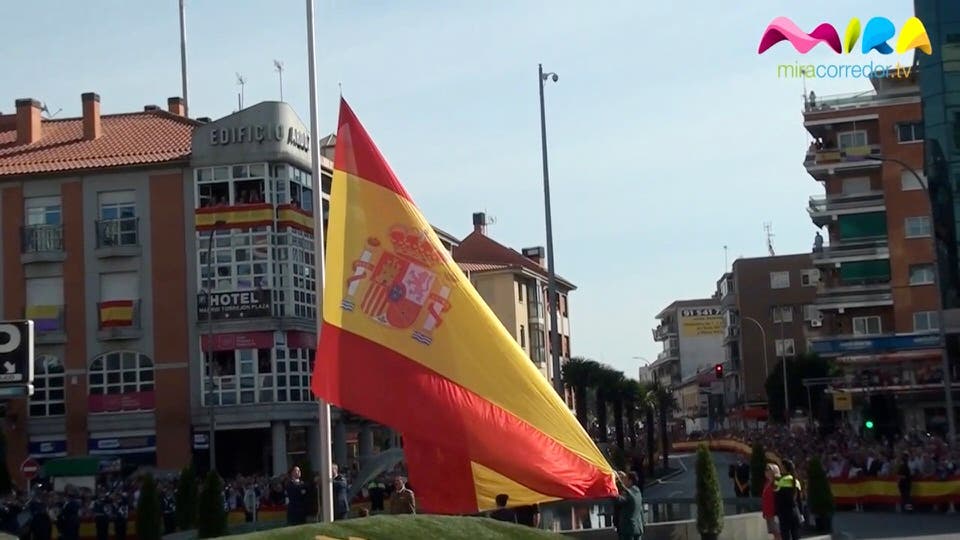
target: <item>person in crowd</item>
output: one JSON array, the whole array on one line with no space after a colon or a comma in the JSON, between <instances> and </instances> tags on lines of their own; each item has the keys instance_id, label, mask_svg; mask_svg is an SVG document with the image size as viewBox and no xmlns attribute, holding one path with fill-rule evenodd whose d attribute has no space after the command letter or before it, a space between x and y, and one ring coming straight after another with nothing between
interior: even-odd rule
<instances>
[{"instance_id":1,"label":"person in crowd","mask_svg":"<svg viewBox=\"0 0 960 540\"><path fill-rule=\"evenodd\" d=\"M489 517L495 520L500 521L513 523L517 523L517 517L515 511L507 507L509 496L503 493L496 495L495 500L497 508L489 514Z\"/></svg>"},{"instance_id":2,"label":"person in crowd","mask_svg":"<svg viewBox=\"0 0 960 540\"><path fill-rule=\"evenodd\" d=\"M416 506L415 495L413 491L407 487L406 478L402 476L396 476L394 482L394 490L390 497L390 514L416 514Z\"/></svg>"},{"instance_id":3,"label":"person in crowd","mask_svg":"<svg viewBox=\"0 0 960 540\"><path fill-rule=\"evenodd\" d=\"M80 519L81 505L77 491L71 484L65 487L65 496L58 514L56 523L60 540L79 540Z\"/></svg>"},{"instance_id":4,"label":"person in crowd","mask_svg":"<svg viewBox=\"0 0 960 540\"><path fill-rule=\"evenodd\" d=\"M900 495L900 503L903 511L907 512L912 510L911 492L912 488L913 473L910 466L910 456L907 452L903 452L897 473L898 477L898 488Z\"/></svg>"},{"instance_id":5,"label":"person in crowd","mask_svg":"<svg viewBox=\"0 0 960 540\"><path fill-rule=\"evenodd\" d=\"M99 486L97 494L92 506L92 510L97 540L108 540L110 523L112 519L112 505L110 500L107 495L105 488Z\"/></svg>"},{"instance_id":6,"label":"person in crowd","mask_svg":"<svg viewBox=\"0 0 960 540\"><path fill-rule=\"evenodd\" d=\"M334 520L343 520L348 518L350 509L349 492L349 487L347 481L340 472L338 465L333 464L331 469L332 477L332 485L334 508Z\"/></svg>"},{"instance_id":7,"label":"person in crowd","mask_svg":"<svg viewBox=\"0 0 960 540\"><path fill-rule=\"evenodd\" d=\"M738 455L737 463L731 466L731 473L734 484L735 495L739 498L750 497L750 467L745 461L743 457Z\"/></svg>"},{"instance_id":8,"label":"person in crowd","mask_svg":"<svg viewBox=\"0 0 960 540\"><path fill-rule=\"evenodd\" d=\"M784 468L783 473L775 483L775 509L779 523L780 535L782 540L800 540L800 527L803 523L803 516L800 502L801 498L801 486L799 481L795 476L795 468L792 460L787 459L783 461Z\"/></svg>"},{"instance_id":9,"label":"person in crowd","mask_svg":"<svg viewBox=\"0 0 960 540\"><path fill-rule=\"evenodd\" d=\"M32 540L51 540L53 525L50 515L49 506L50 506L49 499L46 493L37 489L28 504L28 508L31 518L29 527Z\"/></svg>"},{"instance_id":10,"label":"person in crowd","mask_svg":"<svg viewBox=\"0 0 960 540\"><path fill-rule=\"evenodd\" d=\"M114 534L116 540L125 540L129 513L129 500L126 494L122 492L115 492L112 498L112 502L114 510L113 514ZM140 492L138 488L137 493Z\"/></svg>"},{"instance_id":11,"label":"person in crowd","mask_svg":"<svg viewBox=\"0 0 960 540\"><path fill-rule=\"evenodd\" d=\"M306 522L306 507L307 489L305 484L301 478L301 470L298 466L294 466L290 471L289 478L286 489L287 507L287 521L288 525L302 524Z\"/></svg>"},{"instance_id":12,"label":"person in crowd","mask_svg":"<svg viewBox=\"0 0 960 540\"><path fill-rule=\"evenodd\" d=\"M517 507L515 510L517 517L517 523L523 525L534 528L539 528L541 517L540 508L539 504L534 504Z\"/></svg>"},{"instance_id":13,"label":"person in crowd","mask_svg":"<svg viewBox=\"0 0 960 540\"><path fill-rule=\"evenodd\" d=\"M175 493L169 484L165 484L163 488L161 498L161 507L164 531L164 534L172 534L176 529L176 504Z\"/></svg>"},{"instance_id":14,"label":"person in crowd","mask_svg":"<svg viewBox=\"0 0 960 540\"><path fill-rule=\"evenodd\" d=\"M386 490L386 486L381 478L376 478L367 487L370 503L370 511L373 513L383 512Z\"/></svg>"},{"instance_id":15,"label":"person in crowd","mask_svg":"<svg viewBox=\"0 0 960 540\"><path fill-rule=\"evenodd\" d=\"M778 465L774 463L769 463L765 469L765 482L761 497L762 516L766 522L767 530L768 534L772 535L775 540L780 540L780 532L776 512L775 489L776 483L780 477L780 470Z\"/></svg>"},{"instance_id":16,"label":"person in crowd","mask_svg":"<svg viewBox=\"0 0 960 540\"><path fill-rule=\"evenodd\" d=\"M255 482L249 481L245 487L243 494L243 505L245 517L245 522L249 523L257 521L257 513L259 506L259 499L256 488Z\"/></svg>"},{"instance_id":17,"label":"person in crowd","mask_svg":"<svg viewBox=\"0 0 960 540\"><path fill-rule=\"evenodd\" d=\"M620 494L617 498L615 503L619 510L617 523L618 540L641 540L644 530L644 521L642 496L638 487L638 479L635 473L626 473L622 472L618 473L622 485Z\"/></svg>"}]
</instances>

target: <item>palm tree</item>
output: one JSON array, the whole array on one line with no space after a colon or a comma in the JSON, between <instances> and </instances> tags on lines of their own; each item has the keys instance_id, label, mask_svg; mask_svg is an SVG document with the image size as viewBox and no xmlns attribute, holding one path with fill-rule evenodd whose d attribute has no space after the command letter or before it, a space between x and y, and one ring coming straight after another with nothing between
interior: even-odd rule
<instances>
[{"instance_id":1,"label":"palm tree","mask_svg":"<svg viewBox=\"0 0 960 540\"><path fill-rule=\"evenodd\" d=\"M601 367L599 363L593 360L582 357L573 357L565 363L562 369L562 379L564 384L573 390L575 405L575 413L582 426L586 428L588 424L587 409L587 390L594 385Z\"/></svg>"},{"instance_id":2,"label":"palm tree","mask_svg":"<svg viewBox=\"0 0 960 540\"><path fill-rule=\"evenodd\" d=\"M608 366L602 365L597 373L596 388L596 412L599 429L598 441L602 443L608 442L608 406L613 400L614 392L619 382L623 377L622 372L619 372Z\"/></svg>"},{"instance_id":3,"label":"palm tree","mask_svg":"<svg viewBox=\"0 0 960 540\"><path fill-rule=\"evenodd\" d=\"M643 389L638 402L639 408L644 415L644 428L646 443L646 457L645 462L647 466L647 474L652 478L655 473L655 421L656 401L650 385L646 385Z\"/></svg>"},{"instance_id":4,"label":"palm tree","mask_svg":"<svg viewBox=\"0 0 960 540\"><path fill-rule=\"evenodd\" d=\"M667 428L668 419L670 414L677 409L677 402L671 390L658 382L653 384L649 392L655 404L659 419L659 426L661 446L661 453L664 470L669 468L669 454L670 446Z\"/></svg>"},{"instance_id":5,"label":"palm tree","mask_svg":"<svg viewBox=\"0 0 960 540\"><path fill-rule=\"evenodd\" d=\"M622 372L616 371L616 377L611 377L611 382L616 382L608 387L609 395L613 410L616 446L620 449L625 451L624 413L628 381Z\"/></svg>"},{"instance_id":6,"label":"palm tree","mask_svg":"<svg viewBox=\"0 0 960 540\"><path fill-rule=\"evenodd\" d=\"M634 379L627 379L624 384L623 393L624 406L630 441L630 449L636 449L638 445L638 434L637 417L639 410L639 400L644 391L642 384Z\"/></svg>"}]
</instances>

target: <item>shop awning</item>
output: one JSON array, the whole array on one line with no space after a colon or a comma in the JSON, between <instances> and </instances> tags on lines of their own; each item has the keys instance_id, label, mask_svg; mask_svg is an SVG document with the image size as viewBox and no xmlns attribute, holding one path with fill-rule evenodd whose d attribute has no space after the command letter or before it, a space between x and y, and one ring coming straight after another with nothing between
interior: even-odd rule
<instances>
[{"instance_id":1,"label":"shop awning","mask_svg":"<svg viewBox=\"0 0 960 540\"><path fill-rule=\"evenodd\" d=\"M42 476L51 477L96 476L100 471L101 458L85 457L68 457L49 460L42 465Z\"/></svg>"}]
</instances>

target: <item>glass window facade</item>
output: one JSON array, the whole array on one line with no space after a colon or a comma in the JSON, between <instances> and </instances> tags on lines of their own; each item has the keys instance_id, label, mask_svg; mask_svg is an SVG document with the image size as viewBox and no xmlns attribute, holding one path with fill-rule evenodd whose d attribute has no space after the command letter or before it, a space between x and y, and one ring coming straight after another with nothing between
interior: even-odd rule
<instances>
[{"instance_id":1,"label":"glass window facade","mask_svg":"<svg viewBox=\"0 0 960 540\"><path fill-rule=\"evenodd\" d=\"M839 216L838 221L840 240L848 240L874 238L882 238L887 236L887 229L886 216L885 212L874 212L870 213L843 215Z\"/></svg>"}]
</instances>

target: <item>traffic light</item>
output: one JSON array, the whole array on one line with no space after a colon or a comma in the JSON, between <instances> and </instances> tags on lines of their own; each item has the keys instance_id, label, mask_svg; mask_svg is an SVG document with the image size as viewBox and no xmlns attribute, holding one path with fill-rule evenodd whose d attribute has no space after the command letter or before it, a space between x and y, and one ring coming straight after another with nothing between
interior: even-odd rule
<instances>
[{"instance_id":1,"label":"traffic light","mask_svg":"<svg viewBox=\"0 0 960 540\"><path fill-rule=\"evenodd\" d=\"M865 421L864 425L866 429L871 430L875 427L875 425L873 421L869 419Z\"/></svg>"},{"instance_id":2,"label":"traffic light","mask_svg":"<svg viewBox=\"0 0 960 540\"><path fill-rule=\"evenodd\" d=\"M722 379L723 375L723 365L721 364L716 364L714 370L717 379Z\"/></svg>"}]
</instances>

